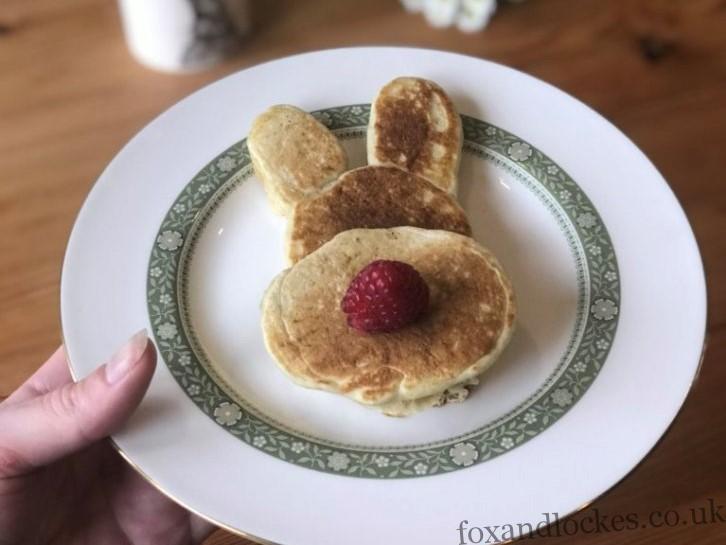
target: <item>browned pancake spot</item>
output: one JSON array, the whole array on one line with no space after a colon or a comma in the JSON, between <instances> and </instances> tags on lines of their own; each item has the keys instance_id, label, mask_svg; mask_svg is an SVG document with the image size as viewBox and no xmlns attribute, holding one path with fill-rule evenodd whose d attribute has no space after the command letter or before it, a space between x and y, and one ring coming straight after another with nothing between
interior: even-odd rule
<instances>
[{"instance_id":1,"label":"browned pancake spot","mask_svg":"<svg viewBox=\"0 0 726 545\"><path fill-rule=\"evenodd\" d=\"M448 112L457 115L453 104L447 95L436 85L428 81L416 80L413 88L406 88L397 93L388 94L382 91L376 102L376 117L375 126L378 137L375 150L375 156L381 163L391 163L418 174L424 175L435 165L437 172L446 172L454 169L457 158L450 154L434 157L433 149L437 144L446 150L457 149L460 145L459 125L450 121L444 131L434 129L436 124L431 116L435 101L439 101ZM395 81L388 85L397 85Z\"/></svg>"},{"instance_id":2,"label":"browned pancake spot","mask_svg":"<svg viewBox=\"0 0 726 545\"><path fill-rule=\"evenodd\" d=\"M290 259L295 262L312 252L341 232L356 228L388 228L406 226L444 230L470 236L471 230L464 212L452 197L429 182L395 167L371 166L357 169L344 174L337 183L319 195L296 205L290 232Z\"/></svg>"}]
</instances>

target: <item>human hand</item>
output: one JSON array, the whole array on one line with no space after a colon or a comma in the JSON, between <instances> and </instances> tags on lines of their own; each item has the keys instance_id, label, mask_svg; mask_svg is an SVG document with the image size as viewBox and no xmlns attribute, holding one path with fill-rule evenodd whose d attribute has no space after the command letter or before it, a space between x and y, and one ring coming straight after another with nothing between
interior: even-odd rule
<instances>
[{"instance_id":1,"label":"human hand","mask_svg":"<svg viewBox=\"0 0 726 545\"><path fill-rule=\"evenodd\" d=\"M189 545L201 542L214 529L211 525L188 512L161 494L121 459L106 437L124 423L140 402L150 382L156 363L156 350L143 331L133 336L109 362L78 383L73 383L61 346L32 377L0 405L0 545L92 544L107 545Z\"/></svg>"}]
</instances>

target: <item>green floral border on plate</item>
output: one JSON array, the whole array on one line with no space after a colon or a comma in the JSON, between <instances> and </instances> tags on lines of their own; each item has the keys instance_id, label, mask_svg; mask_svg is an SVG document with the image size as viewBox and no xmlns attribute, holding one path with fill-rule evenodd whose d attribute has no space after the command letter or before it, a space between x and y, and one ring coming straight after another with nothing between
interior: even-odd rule
<instances>
[{"instance_id":1,"label":"green floral border on plate","mask_svg":"<svg viewBox=\"0 0 726 545\"><path fill-rule=\"evenodd\" d=\"M148 264L147 299L150 322L160 354L177 382L196 405L215 422L246 443L273 456L310 469L364 478L407 478L433 475L469 467L507 452L545 430L575 404L593 382L606 359L615 334L620 303L619 275L614 249L601 218L583 191L561 168L539 150L509 132L471 117L462 116L466 152L475 154L510 172L538 196L554 215L568 239L575 260L580 294L575 330L565 355L555 371L532 396L507 414L467 434L434 443L396 447L369 447L332 443L296 431L268 417L238 398L210 366L191 329L185 295L187 265L198 235L218 204L253 172L245 139L235 144L210 161L184 188L162 221ZM363 136L371 106L361 104L324 109L313 114L342 138Z\"/></svg>"}]
</instances>

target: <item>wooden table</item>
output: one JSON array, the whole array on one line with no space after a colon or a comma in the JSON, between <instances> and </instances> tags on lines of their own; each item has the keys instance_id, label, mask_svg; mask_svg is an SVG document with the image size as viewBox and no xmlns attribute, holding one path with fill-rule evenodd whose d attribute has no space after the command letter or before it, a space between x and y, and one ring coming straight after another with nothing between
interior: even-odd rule
<instances>
[{"instance_id":1,"label":"wooden table","mask_svg":"<svg viewBox=\"0 0 726 545\"><path fill-rule=\"evenodd\" d=\"M650 456L626 479L594 504L603 514L638 513L644 520L650 512L674 509L686 514L689 508L707 505L708 497L726 505L726 412L724 402L726 375L726 287L718 280L726 280L726 2L722 0L634 0L626 2L599 0L537 0L502 7L486 32L470 35L428 28L420 16L406 14L394 0L343 1L339 0L256 2L258 27L239 56L207 72L181 76L154 73L133 62L125 48L114 3L101 0L4 0L0 7L0 242L0 396L9 394L59 344L59 276L66 239L85 195L107 162L131 136L161 111L197 88L228 73L265 60L300 51L359 44L406 44L458 51L502 62L549 81L600 111L631 137L657 165L683 204L700 243L710 283L709 349L699 378L675 424ZM557 544L726 543L726 523L558 537ZM220 531L207 541L208 545L249 543Z\"/></svg>"}]
</instances>

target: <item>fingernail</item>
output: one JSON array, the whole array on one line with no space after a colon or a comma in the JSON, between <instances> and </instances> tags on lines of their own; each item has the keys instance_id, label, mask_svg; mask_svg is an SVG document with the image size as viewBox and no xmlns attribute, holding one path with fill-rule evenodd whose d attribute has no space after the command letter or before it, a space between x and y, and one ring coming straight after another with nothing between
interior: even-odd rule
<instances>
[{"instance_id":1,"label":"fingernail","mask_svg":"<svg viewBox=\"0 0 726 545\"><path fill-rule=\"evenodd\" d=\"M146 329L142 329L131 337L114 355L106 365L105 373L107 382L111 384L116 383L126 376L139 360L148 344L148 335Z\"/></svg>"}]
</instances>

